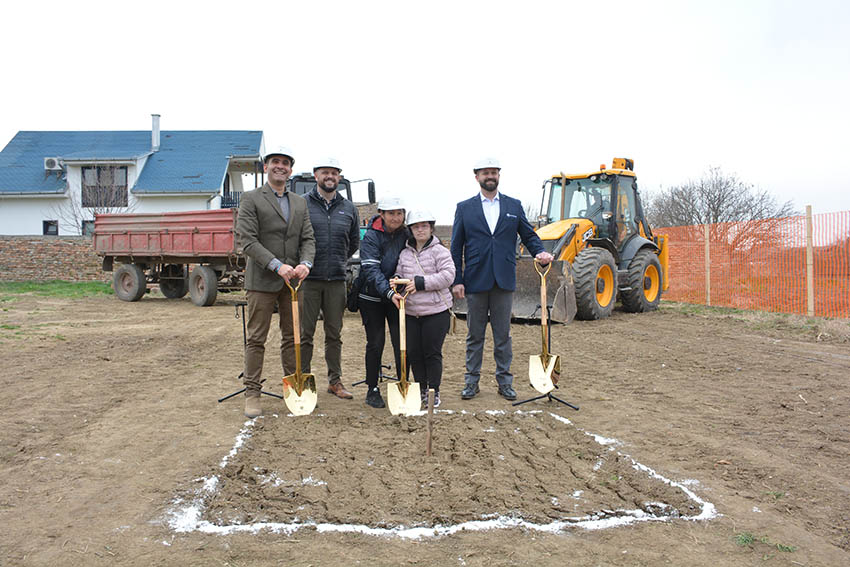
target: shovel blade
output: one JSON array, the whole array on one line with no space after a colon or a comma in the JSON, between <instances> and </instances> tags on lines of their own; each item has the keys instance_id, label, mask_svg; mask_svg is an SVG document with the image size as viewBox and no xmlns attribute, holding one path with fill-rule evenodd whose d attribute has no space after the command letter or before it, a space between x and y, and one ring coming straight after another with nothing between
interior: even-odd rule
<instances>
[{"instance_id":1,"label":"shovel blade","mask_svg":"<svg viewBox=\"0 0 850 567\"><path fill-rule=\"evenodd\" d=\"M317 393L314 376L311 374L302 374L302 390L300 396L297 391L297 376L293 374L283 378L284 396L284 400L287 407L292 414L298 416L311 414L317 404Z\"/></svg>"},{"instance_id":2,"label":"shovel blade","mask_svg":"<svg viewBox=\"0 0 850 567\"><path fill-rule=\"evenodd\" d=\"M401 389L401 384L397 383L392 383L388 384L387 397L387 403L392 415L400 415L408 416L415 415L420 412L421 406L420 389L417 383L412 381L407 381L407 392L405 396Z\"/></svg>"},{"instance_id":3,"label":"shovel blade","mask_svg":"<svg viewBox=\"0 0 850 567\"><path fill-rule=\"evenodd\" d=\"M553 390L560 376L560 358L556 355L549 355L548 364L544 364L541 355L532 355L529 361L529 376L530 382L533 388L542 394L547 394Z\"/></svg>"}]
</instances>

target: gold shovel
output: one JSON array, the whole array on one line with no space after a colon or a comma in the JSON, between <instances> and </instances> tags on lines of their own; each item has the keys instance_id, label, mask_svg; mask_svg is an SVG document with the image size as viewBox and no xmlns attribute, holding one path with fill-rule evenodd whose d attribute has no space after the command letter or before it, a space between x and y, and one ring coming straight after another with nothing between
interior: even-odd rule
<instances>
[{"instance_id":1,"label":"gold shovel","mask_svg":"<svg viewBox=\"0 0 850 567\"><path fill-rule=\"evenodd\" d=\"M293 415L299 416L310 414L317 405L317 392L314 375L302 373L300 345L300 324L297 292L303 280L299 281L298 285L293 287L288 280L284 280L291 291L292 317L296 364L295 373L283 377L284 400L287 407Z\"/></svg>"},{"instance_id":2,"label":"gold shovel","mask_svg":"<svg viewBox=\"0 0 850 567\"><path fill-rule=\"evenodd\" d=\"M401 367L399 371L399 382L388 384L387 397L388 405L392 415L403 415L408 416L417 414L420 410L421 400L418 383L407 380L406 351L406 327L405 302L408 292L406 291L400 295L399 318L400 346ZM395 279L392 283L397 286L405 286L411 281L407 279Z\"/></svg>"},{"instance_id":3,"label":"gold shovel","mask_svg":"<svg viewBox=\"0 0 850 567\"><path fill-rule=\"evenodd\" d=\"M560 376L560 356L548 353L549 336L546 284L546 277L553 264L547 264L545 271L541 271L539 263L535 260L534 267L541 279L541 316L542 350L541 355L531 355L529 362L529 376L532 387L542 394L547 394L554 389Z\"/></svg>"}]
</instances>

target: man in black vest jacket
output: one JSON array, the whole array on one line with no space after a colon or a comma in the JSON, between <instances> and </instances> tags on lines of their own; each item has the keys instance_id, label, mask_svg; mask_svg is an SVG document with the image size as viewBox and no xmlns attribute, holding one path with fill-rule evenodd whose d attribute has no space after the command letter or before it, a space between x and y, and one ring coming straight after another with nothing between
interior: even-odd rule
<instances>
[{"instance_id":1,"label":"man in black vest jacket","mask_svg":"<svg viewBox=\"0 0 850 567\"><path fill-rule=\"evenodd\" d=\"M337 192L341 171L338 161L331 157L317 162L313 170L318 185L305 197L316 241L316 252L312 270L303 285L303 315L301 327L302 370L310 373L313 350L313 339L318 317L321 310L325 337L325 357L329 380L328 392L344 399L349 399L353 397L341 382L341 358L342 344L341 335L346 298L345 279L347 261L359 248L359 216L356 206Z\"/></svg>"}]
</instances>

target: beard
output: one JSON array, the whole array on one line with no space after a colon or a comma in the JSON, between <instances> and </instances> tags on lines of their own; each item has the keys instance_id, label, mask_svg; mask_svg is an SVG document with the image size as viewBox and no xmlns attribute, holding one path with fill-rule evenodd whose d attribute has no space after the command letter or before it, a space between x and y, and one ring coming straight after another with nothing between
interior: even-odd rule
<instances>
[{"instance_id":1,"label":"beard","mask_svg":"<svg viewBox=\"0 0 850 567\"><path fill-rule=\"evenodd\" d=\"M489 192L495 192L497 189L499 184L498 180L492 179L485 179L479 183L481 188L482 189Z\"/></svg>"},{"instance_id":2,"label":"beard","mask_svg":"<svg viewBox=\"0 0 850 567\"><path fill-rule=\"evenodd\" d=\"M318 184L318 187L325 192L330 193L336 191L338 188L338 183L334 183L333 180L326 180L323 182ZM327 186L330 185L330 187Z\"/></svg>"}]
</instances>

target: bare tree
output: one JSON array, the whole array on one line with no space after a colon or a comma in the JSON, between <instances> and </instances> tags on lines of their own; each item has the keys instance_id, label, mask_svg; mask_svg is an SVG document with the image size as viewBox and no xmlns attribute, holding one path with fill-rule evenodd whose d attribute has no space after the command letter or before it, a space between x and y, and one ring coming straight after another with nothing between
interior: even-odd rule
<instances>
[{"instance_id":1,"label":"bare tree","mask_svg":"<svg viewBox=\"0 0 850 567\"><path fill-rule=\"evenodd\" d=\"M695 234L701 231L700 225L710 224L710 239L715 242L724 242L733 249L737 249L776 244L783 236L781 219L797 214L791 201L780 203L767 190L757 190L751 185L741 180L734 174L726 174L718 167L710 167L700 179L664 189L648 197L646 205L646 215L652 227L692 226Z\"/></svg>"},{"instance_id":2,"label":"bare tree","mask_svg":"<svg viewBox=\"0 0 850 567\"><path fill-rule=\"evenodd\" d=\"M136 202L129 203L126 167L98 166L90 166L82 169L80 194L71 191L67 199L63 204L51 207L51 212L58 220L60 228L68 233L79 235L84 232L84 221L93 221L96 214L131 212L136 208Z\"/></svg>"},{"instance_id":3,"label":"bare tree","mask_svg":"<svg viewBox=\"0 0 850 567\"><path fill-rule=\"evenodd\" d=\"M531 204L524 204L523 207L526 217L530 223L535 224L540 211L539 210L539 206Z\"/></svg>"},{"instance_id":4,"label":"bare tree","mask_svg":"<svg viewBox=\"0 0 850 567\"><path fill-rule=\"evenodd\" d=\"M726 174L718 167L711 167L700 179L676 186L670 187L650 196L646 208L647 216L652 226L678 226L747 221L786 217L796 214L792 202L779 203L775 197L765 190L757 190L750 184L743 182L734 174Z\"/></svg>"}]
</instances>

